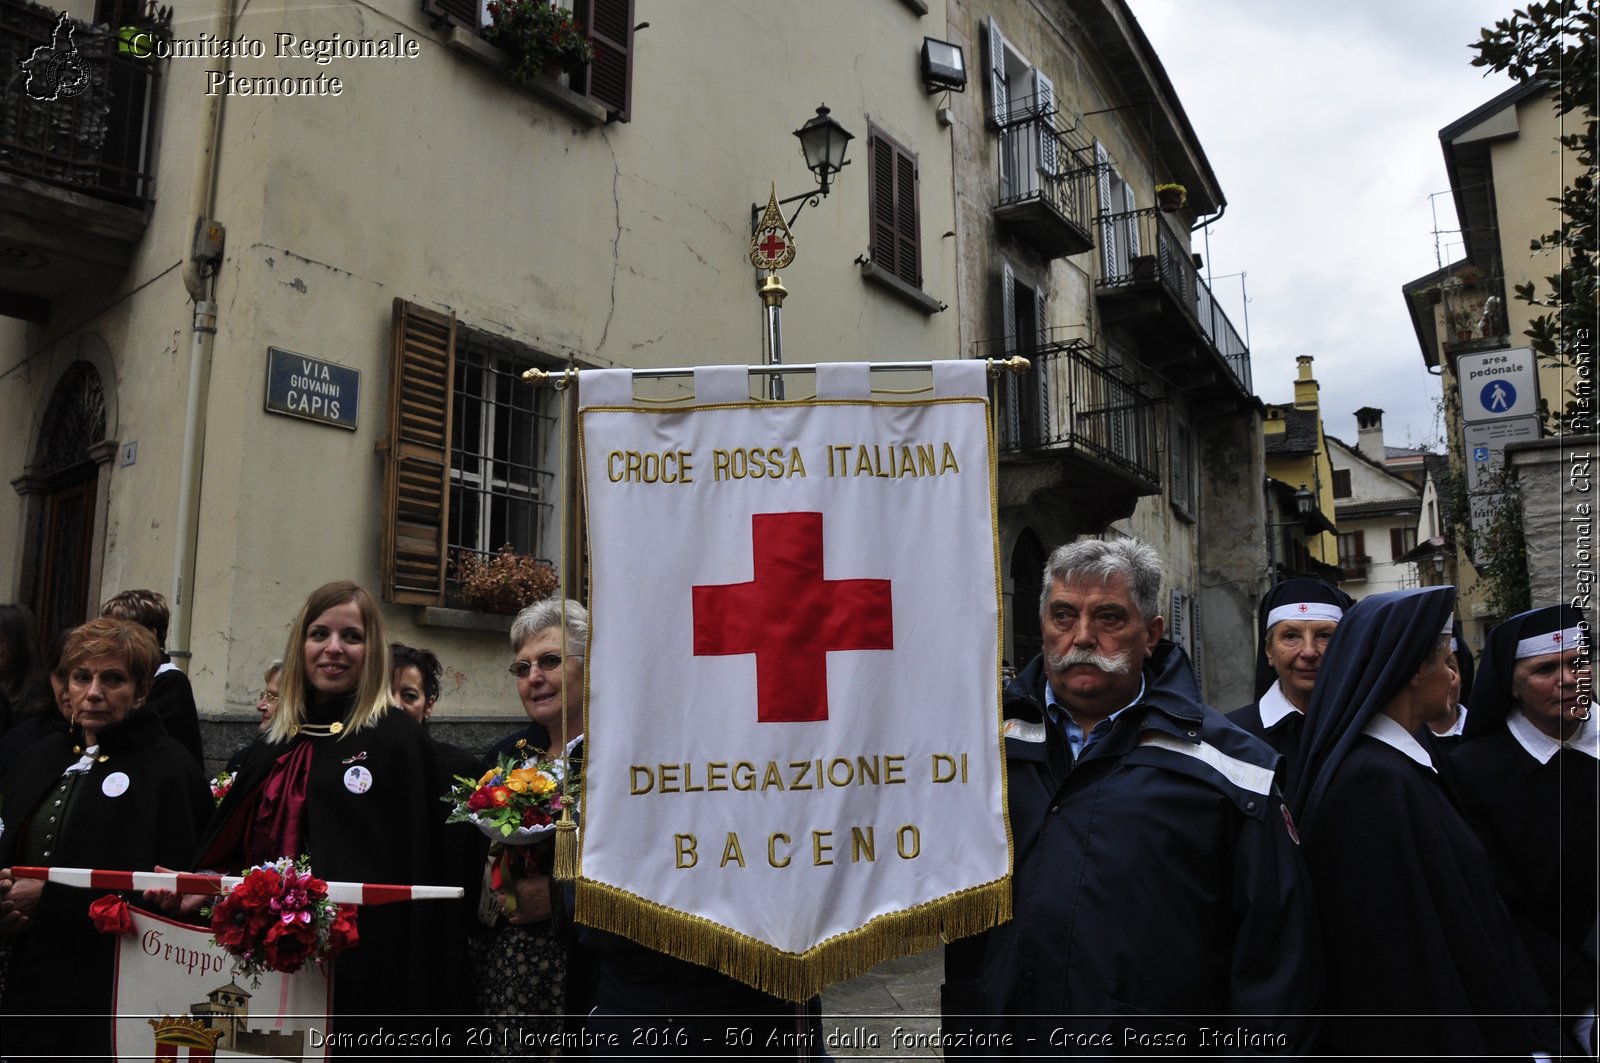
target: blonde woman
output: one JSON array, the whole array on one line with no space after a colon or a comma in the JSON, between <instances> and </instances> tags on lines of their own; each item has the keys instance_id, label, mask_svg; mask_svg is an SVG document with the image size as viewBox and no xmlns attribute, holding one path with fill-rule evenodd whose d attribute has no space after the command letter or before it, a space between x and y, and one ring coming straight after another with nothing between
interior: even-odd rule
<instances>
[{"instance_id":1,"label":"blonde woman","mask_svg":"<svg viewBox=\"0 0 1600 1063\"><path fill-rule=\"evenodd\" d=\"M326 583L310 595L293 624L280 675L278 707L260 741L249 749L234 784L218 808L201 845L196 867L231 872L281 857L308 856L314 872L323 879L380 883L436 883L444 881L442 775L435 751L417 722L391 703L389 645L379 607L368 592L350 581ZM375 1024L390 1016L424 1018L465 1010L458 989L466 983L464 948L446 926L443 912L417 902L361 908L358 919L360 944L335 963L333 1012L342 1016L367 1015Z\"/></svg>"}]
</instances>

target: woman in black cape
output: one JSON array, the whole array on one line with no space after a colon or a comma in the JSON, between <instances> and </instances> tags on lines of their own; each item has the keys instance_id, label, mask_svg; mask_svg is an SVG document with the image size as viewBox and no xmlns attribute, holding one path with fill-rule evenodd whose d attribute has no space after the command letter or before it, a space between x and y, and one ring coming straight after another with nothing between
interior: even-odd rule
<instances>
[{"instance_id":1,"label":"woman in black cape","mask_svg":"<svg viewBox=\"0 0 1600 1063\"><path fill-rule=\"evenodd\" d=\"M1600 722L1590 719L1592 683L1587 624L1580 610L1562 604L1530 610L1507 619L1491 631L1471 699L1463 740L1449 755L1463 810L1488 852L1499 887L1546 992L1564 1017L1563 1026L1583 1050L1593 1055L1597 981L1594 954L1585 944L1593 940L1597 908L1597 757L1600 753Z\"/></svg>"},{"instance_id":2,"label":"woman in black cape","mask_svg":"<svg viewBox=\"0 0 1600 1063\"><path fill-rule=\"evenodd\" d=\"M1345 615L1328 648L1312 698L1291 800L1316 894L1326 962L1325 1020L1314 1050L1320 1056L1454 1058L1551 1052L1557 1043L1554 1021L1544 1016L1546 1002L1496 888L1487 855L1441 784L1436 767L1415 732L1449 712L1458 680L1448 648L1455 588L1439 587L1385 593L1362 600Z\"/></svg>"}]
</instances>

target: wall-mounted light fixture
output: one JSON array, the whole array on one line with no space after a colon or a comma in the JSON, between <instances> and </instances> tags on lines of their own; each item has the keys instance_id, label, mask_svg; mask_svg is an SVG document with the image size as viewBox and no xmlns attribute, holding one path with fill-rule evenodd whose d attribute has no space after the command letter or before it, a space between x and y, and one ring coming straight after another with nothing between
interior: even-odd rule
<instances>
[{"instance_id":1,"label":"wall-mounted light fixture","mask_svg":"<svg viewBox=\"0 0 1600 1063\"><path fill-rule=\"evenodd\" d=\"M958 45L925 36L921 51L921 72L925 88L930 95L943 90L964 92L968 78L962 47Z\"/></svg>"},{"instance_id":2,"label":"wall-mounted light fixture","mask_svg":"<svg viewBox=\"0 0 1600 1063\"><path fill-rule=\"evenodd\" d=\"M854 136L829 116L829 108L823 105L816 108L816 114L793 133L800 140L807 167L813 172L820 186L819 195L828 196L831 179L846 165L847 145Z\"/></svg>"},{"instance_id":3,"label":"wall-mounted light fixture","mask_svg":"<svg viewBox=\"0 0 1600 1063\"><path fill-rule=\"evenodd\" d=\"M1301 520L1307 520L1315 510L1316 499L1303 482L1294 494L1297 514Z\"/></svg>"}]
</instances>

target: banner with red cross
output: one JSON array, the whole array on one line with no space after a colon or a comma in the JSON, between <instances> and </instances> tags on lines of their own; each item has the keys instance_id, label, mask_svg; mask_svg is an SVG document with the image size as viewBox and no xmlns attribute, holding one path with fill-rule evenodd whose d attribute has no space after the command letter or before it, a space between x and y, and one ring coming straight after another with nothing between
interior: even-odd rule
<instances>
[{"instance_id":1,"label":"banner with red cross","mask_svg":"<svg viewBox=\"0 0 1600 1063\"><path fill-rule=\"evenodd\" d=\"M577 918L796 1001L891 958L995 925L1009 917L1010 847L1003 807L999 698L1000 640L993 447L982 362L935 363L934 387L922 398L873 398L866 365L818 367L817 400L752 402L745 367L697 370L692 405L633 405L630 373L585 371L580 378L579 438L590 557L590 616Z\"/></svg>"}]
</instances>

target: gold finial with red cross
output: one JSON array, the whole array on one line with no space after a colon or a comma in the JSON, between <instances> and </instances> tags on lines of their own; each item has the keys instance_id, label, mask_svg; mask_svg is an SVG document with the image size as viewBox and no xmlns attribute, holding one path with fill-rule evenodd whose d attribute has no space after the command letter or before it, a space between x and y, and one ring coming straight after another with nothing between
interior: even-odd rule
<instances>
[{"instance_id":1,"label":"gold finial with red cross","mask_svg":"<svg viewBox=\"0 0 1600 1063\"><path fill-rule=\"evenodd\" d=\"M794 238L778 204L774 182L769 197L769 202L762 214L751 239L750 250L750 261L755 268L771 273L788 265L793 261L796 249Z\"/></svg>"}]
</instances>

